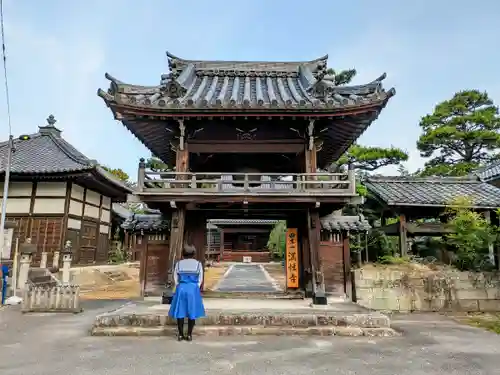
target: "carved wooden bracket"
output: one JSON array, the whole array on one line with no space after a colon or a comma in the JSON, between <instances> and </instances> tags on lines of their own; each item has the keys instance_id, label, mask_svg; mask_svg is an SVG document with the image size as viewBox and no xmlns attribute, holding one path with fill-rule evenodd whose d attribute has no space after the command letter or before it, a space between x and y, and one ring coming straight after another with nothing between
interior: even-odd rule
<instances>
[{"instance_id":1,"label":"carved wooden bracket","mask_svg":"<svg viewBox=\"0 0 500 375\"><path fill-rule=\"evenodd\" d=\"M184 145L185 139L185 132L186 128L184 124L184 120L182 119L178 119L179 128L180 132L179 147L180 150L184 150L184 149L185 143Z\"/></svg>"},{"instance_id":2,"label":"carved wooden bracket","mask_svg":"<svg viewBox=\"0 0 500 375\"><path fill-rule=\"evenodd\" d=\"M311 150L313 149L314 143L314 131L315 121L316 120L312 119L310 120L309 121L308 130L309 142L308 149Z\"/></svg>"}]
</instances>

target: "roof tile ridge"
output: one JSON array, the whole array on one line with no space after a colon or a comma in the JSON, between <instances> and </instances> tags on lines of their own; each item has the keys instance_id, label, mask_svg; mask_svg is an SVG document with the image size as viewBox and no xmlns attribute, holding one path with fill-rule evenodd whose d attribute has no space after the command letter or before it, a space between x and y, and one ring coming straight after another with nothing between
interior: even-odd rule
<instances>
[{"instance_id":1,"label":"roof tile ridge","mask_svg":"<svg viewBox=\"0 0 500 375\"><path fill-rule=\"evenodd\" d=\"M95 167L98 163L92 160L81 154L86 159L82 159L82 158L72 153L72 151L66 146L70 144L62 138L55 137L50 134L47 135L56 146L66 155L71 159L76 162L91 169L91 168ZM71 144L70 146L74 148Z\"/></svg>"}]
</instances>

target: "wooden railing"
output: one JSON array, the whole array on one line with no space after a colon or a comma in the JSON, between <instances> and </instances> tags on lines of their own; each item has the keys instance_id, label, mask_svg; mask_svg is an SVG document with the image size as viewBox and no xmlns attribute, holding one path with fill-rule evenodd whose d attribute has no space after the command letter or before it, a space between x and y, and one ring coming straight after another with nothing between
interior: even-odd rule
<instances>
[{"instance_id":1,"label":"wooden railing","mask_svg":"<svg viewBox=\"0 0 500 375\"><path fill-rule=\"evenodd\" d=\"M153 172L139 169L138 182L138 192L153 192L157 194L194 194L204 193L227 194L256 194L299 195L356 195L354 170L343 173L312 173L288 174L266 173L232 173L226 172L220 173L164 172Z\"/></svg>"}]
</instances>

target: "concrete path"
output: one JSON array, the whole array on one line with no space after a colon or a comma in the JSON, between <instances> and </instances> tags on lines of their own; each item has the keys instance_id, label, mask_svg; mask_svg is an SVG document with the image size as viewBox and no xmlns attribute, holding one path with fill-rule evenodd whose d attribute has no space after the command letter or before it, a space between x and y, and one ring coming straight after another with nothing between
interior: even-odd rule
<instances>
[{"instance_id":1,"label":"concrete path","mask_svg":"<svg viewBox=\"0 0 500 375\"><path fill-rule=\"evenodd\" d=\"M431 375L451 374L456 375L497 375L500 355L500 336L475 328L460 325L437 315L416 315L395 317L394 322L405 334L401 337L392 338L300 337L235 337L201 338L190 343L163 337L89 337L88 328L98 313L112 310L124 302L101 302L94 304L85 303L85 312L80 315L23 315L13 307L0 310L0 375L43 375L66 374L76 375L173 374L232 374L247 375L310 374Z\"/></svg>"},{"instance_id":2,"label":"concrete path","mask_svg":"<svg viewBox=\"0 0 500 375\"><path fill-rule=\"evenodd\" d=\"M219 283L215 287L214 291L222 292L255 293L273 293L279 290L276 285L276 283L265 270L262 265L256 264L232 264L224 275Z\"/></svg>"}]
</instances>

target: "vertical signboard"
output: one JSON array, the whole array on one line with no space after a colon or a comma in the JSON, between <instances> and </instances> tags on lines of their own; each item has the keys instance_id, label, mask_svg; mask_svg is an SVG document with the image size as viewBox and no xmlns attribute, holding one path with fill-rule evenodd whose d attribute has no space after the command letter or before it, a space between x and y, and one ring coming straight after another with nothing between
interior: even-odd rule
<instances>
[{"instance_id":1,"label":"vertical signboard","mask_svg":"<svg viewBox=\"0 0 500 375\"><path fill-rule=\"evenodd\" d=\"M7 229L4 229L4 244L0 244L0 254L2 259L10 259L12 243L13 235L14 230L11 228Z\"/></svg>"},{"instance_id":2,"label":"vertical signboard","mask_svg":"<svg viewBox=\"0 0 500 375\"><path fill-rule=\"evenodd\" d=\"M289 228L286 233L286 266L287 288L299 288L299 278L298 247L297 228Z\"/></svg>"}]
</instances>

